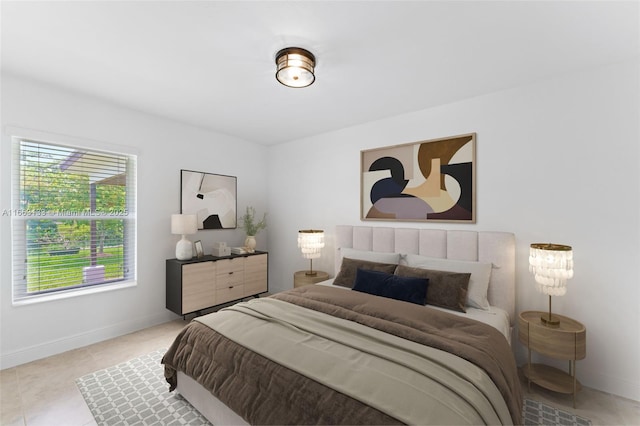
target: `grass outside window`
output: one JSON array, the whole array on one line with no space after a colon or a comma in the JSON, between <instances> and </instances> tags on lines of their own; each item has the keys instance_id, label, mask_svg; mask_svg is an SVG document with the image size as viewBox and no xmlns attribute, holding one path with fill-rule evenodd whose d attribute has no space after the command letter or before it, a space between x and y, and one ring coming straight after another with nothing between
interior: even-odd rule
<instances>
[{"instance_id":1,"label":"grass outside window","mask_svg":"<svg viewBox=\"0 0 640 426\"><path fill-rule=\"evenodd\" d=\"M27 292L31 294L58 288L79 286L83 284L83 268L90 266L90 249L80 249L77 253L52 255L44 253L28 256L27 281ZM124 254L122 245L117 247L106 247L103 253L98 255L97 264L105 267L105 282L124 279L123 264ZM41 283L40 275L46 270L46 279Z\"/></svg>"}]
</instances>

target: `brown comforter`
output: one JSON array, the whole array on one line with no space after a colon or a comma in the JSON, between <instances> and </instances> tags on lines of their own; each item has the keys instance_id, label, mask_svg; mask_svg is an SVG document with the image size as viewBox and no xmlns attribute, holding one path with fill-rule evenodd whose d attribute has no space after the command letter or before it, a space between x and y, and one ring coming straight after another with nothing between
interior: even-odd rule
<instances>
[{"instance_id":1,"label":"brown comforter","mask_svg":"<svg viewBox=\"0 0 640 426\"><path fill-rule=\"evenodd\" d=\"M203 324L194 321L183 330L166 353L162 361L165 366L165 376L172 390L176 387L177 369L192 377L219 399L251 424L399 424L398 420L378 410L297 373L243 347L215 332ZM272 297L304 307L356 322L407 339L455 354L479 366L490 376L505 399L514 423L521 424L522 397L514 359L508 343L498 331L479 322L416 305L357 292L320 286L307 286L277 294Z\"/></svg>"}]
</instances>

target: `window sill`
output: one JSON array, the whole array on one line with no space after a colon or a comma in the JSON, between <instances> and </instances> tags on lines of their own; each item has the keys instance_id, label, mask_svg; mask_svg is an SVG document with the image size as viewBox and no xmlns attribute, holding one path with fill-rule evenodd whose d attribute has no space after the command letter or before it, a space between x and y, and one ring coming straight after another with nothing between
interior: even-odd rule
<instances>
[{"instance_id":1,"label":"window sill","mask_svg":"<svg viewBox=\"0 0 640 426\"><path fill-rule=\"evenodd\" d=\"M132 281L119 282L111 284L107 284L85 288L75 289L42 295L31 296L11 302L13 306L22 306L59 300L88 295L123 289L137 286L137 281L132 280Z\"/></svg>"}]
</instances>

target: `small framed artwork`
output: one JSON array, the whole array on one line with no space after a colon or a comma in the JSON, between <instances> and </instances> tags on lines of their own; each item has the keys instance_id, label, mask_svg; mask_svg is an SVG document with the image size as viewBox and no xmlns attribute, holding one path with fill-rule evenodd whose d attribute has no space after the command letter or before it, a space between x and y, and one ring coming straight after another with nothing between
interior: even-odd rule
<instances>
[{"instance_id":1,"label":"small framed artwork","mask_svg":"<svg viewBox=\"0 0 640 426\"><path fill-rule=\"evenodd\" d=\"M195 214L197 218L198 229L237 229L237 177L186 170L181 170L181 214Z\"/></svg>"},{"instance_id":2,"label":"small framed artwork","mask_svg":"<svg viewBox=\"0 0 640 426\"><path fill-rule=\"evenodd\" d=\"M201 241L202 240L198 240L193 244L195 245L196 255L197 258L202 258L204 255L203 247Z\"/></svg>"},{"instance_id":3,"label":"small framed artwork","mask_svg":"<svg viewBox=\"0 0 640 426\"><path fill-rule=\"evenodd\" d=\"M476 217L476 180L475 176L476 164L476 133L422 141L361 151L361 220L444 222L475 223Z\"/></svg>"}]
</instances>

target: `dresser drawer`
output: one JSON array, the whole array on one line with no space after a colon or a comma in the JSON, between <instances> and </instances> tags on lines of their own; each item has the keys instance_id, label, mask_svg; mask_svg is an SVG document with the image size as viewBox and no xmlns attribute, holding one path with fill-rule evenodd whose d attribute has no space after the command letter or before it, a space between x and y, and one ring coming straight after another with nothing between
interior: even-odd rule
<instances>
[{"instance_id":1,"label":"dresser drawer","mask_svg":"<svg viewBox=\"0 0 640 426\"><path fill-rule=\"evenodd\" d=\"M227 288L231 286L235 286L240 285L244 283L244 275L243 271L232 271L227 274L223 275L218 275L216 279L216 288L219 289Z\"/></svg>"},{"instance_id":2,"label":"dresser drawer","mask_svg":"<svg viewBox=\"0 0 640 426\"><path fill-rule=\"evenodd\" d=\"M245 257L237 257L239 258L225 259L221 259L216 262L216 271L219 276L229 274L235 272L243 271L245 266Z\"/></svg>"},{"instance_id":3,"label":"dresser drawer","mask_svg":"<svg viewBox=\"0 0 640 426\"><path fill-rule=\"evenodd\" d=\"M240 299L245 297L245 290L243 284L235 284L237 285L232 285L225 288L221 288L219 287L216 291L216 301L218 304L225 303L231 301Z\"/></svg>"}]
</instances>

